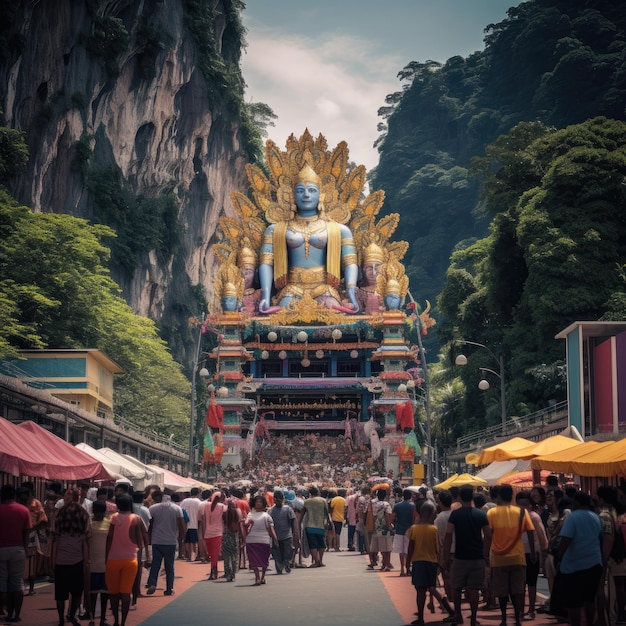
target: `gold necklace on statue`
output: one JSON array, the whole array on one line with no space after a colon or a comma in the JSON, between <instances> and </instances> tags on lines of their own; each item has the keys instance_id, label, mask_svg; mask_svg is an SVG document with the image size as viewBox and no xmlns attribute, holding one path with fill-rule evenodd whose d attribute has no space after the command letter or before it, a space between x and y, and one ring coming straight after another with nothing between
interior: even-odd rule
<instances>
[{"instance_id":1,"label":"gold necklace on statue","mask_svg":"<svg viewBox=\"0 0 626 626\"><path fill-rule=\"evenodd\" d=\"M297 217L290 223L289 227L292 231L302 235L304 240L304 246L305 258L308 259L309 257L310 239L311 235L316 234L322 231L326 228L326 222L316 216L309 218Z\"/></svg>"}]
</instances>

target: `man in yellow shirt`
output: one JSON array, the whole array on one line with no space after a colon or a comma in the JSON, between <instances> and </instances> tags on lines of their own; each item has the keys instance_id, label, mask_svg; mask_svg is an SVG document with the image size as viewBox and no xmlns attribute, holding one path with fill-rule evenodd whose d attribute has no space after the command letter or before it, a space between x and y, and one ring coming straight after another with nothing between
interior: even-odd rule
<instances>
[{"instance_id":1,"label":"man in yellow shirt","mask_svg":"<svg viewBox=\"0 0 626 626\"><path fill-rule=\"evenodd\" d=\"M527 510L512 505L513 491L511 485L500 485L497 506L486 512L492 539L488 540L490 549L491 583L493 594L498 597L501 613L501 626L506 625L507 600L510 595L514 610L516 626L521 624L523 614L526 573L526 557L522 537L523 533L527 531L531 555L535 554L534 545L535 541L534 526Z\"/></svg>"},{"instance_id":2,"label":"man in yellow shirt","mask_svg":"<svg viewBox=\"0 0 626 626\"><path fill-rule=\"evenodd\" d=\"M340 551L340 537L342 528L345 520L346 497L346 489L339 489L336 496L331 499L329 506L331 513L331 517L335 531L333 539L333 544L329 547L337 552Z\"/></svg>"}]
</instances>

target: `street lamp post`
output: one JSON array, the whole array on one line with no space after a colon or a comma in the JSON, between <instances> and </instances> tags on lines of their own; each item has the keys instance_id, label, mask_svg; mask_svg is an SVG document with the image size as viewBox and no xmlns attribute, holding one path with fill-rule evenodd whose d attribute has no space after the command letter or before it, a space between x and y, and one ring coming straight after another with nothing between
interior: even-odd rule
<instances>
[{"instance_id":1,"label":"street lamp post","mask_svg":"<svg viewBox=\"0 0 626 626\"><path fill-rule=\"evenodd\" d=\"M426 416L426 426L425 430L426 440L426 461L425 465L427 469L427 484L433 484L433 465L431 451L432 447L430 409L430 399L427 386L424 390L424 408ZM414 380L408 380L406 386L413 396L413 403L416 404L416 385ZM426 378L425 374L425 385L427 385Z\"/></svg>"},{"instance_id":2,"label":"street lamp post","mask_svg":"<svg viewBox=\"0 0 626 626\"><path fill-rule=\"evenodd\" d=\"M201 322L198 328L198 337L194 353L194 359L192 365L191 395L190 402L190 416L189 439L189 474L192 475L194 464L194 440L196 421L196 378L202 343L202 323L204 322L205 316L203 312ZM207 377L210 373L203 367L199 373L201 377Z\"/></svg>"},{"instance_id":3,"label":"street lamp post","mask_svg":"<svg viewBox=\"0 0 626 626\"><path fill-rule=\"evenodd\" d=\"M427 477L428 483L432 486L434 483L433 479L437 477L433 474L438 474L435 469L433 473L432 455L431 416L432 418L430 387L430 382L428 369L425 352L421 336L423 328L421 317L417 313L417 342L420 361L424 374L424 406L426 417L426 430L427 464ZM409 290L408 295L413 303L417 304Z\"/></svg>"},{"instance_id":4,"label":"street lamp post","mask_svg":"<svg viewBox=\"0 0 626 626\"><path fill-rule=\"evenodd\" d=\"M503 356L498 356L486 345L476 342L464 340L459 340L458 343L480 347L488 351L489 353L498 364L499 368L499 373L490 368L482 367L477 368L482 372L488 372L494 375L500 379L500 400L501 420L502 434L505 434L507 414L506 416L506 397L504 360ZM462 354L458 354L455 360L455 364L461 366L467 365L467 357ZM486 392L490 387L489 382L483 378L479 383L479 389Z\"/></svg>"}]
</instances>

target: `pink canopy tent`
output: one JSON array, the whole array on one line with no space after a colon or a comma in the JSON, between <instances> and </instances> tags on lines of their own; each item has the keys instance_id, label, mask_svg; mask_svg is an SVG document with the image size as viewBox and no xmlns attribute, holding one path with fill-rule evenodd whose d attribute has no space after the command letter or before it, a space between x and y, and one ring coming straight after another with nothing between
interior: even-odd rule
<instances>
[{"instance_id":1,"label":"pink canopy tent","mask_svg":"<svg viewBox=\"0 0 626 626\"><path fill-rule=\"evenodd\" d=\"M99 462L75 449L72 445L64 441L33 422L26 422L16 425L0 417L0 470L15 476L26 476L71 481L87 479L96 480L111 480L112 478Z\"/></svg>"}]
</instances>

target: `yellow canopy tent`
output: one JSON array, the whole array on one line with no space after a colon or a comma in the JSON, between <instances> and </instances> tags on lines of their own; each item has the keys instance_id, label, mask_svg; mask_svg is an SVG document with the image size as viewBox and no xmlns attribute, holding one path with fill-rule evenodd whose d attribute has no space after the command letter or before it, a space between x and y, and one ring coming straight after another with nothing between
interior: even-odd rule
<instances>
[{"instance_id":1,"label":"yellow canopy tent","mask_svg":"<svg viewBox=\"0 0 626 626\"><path fill-rule=\"evenodd\" d=\"M442 491L454 486L459 487L466 485L477 486L487 486L487 481L467 473L464 473L459 475L455 474L434 487L438 491Z\"/></svg>"},{"instance_id":2,"label":"yellow canopy tent","mask_svg":"<svg viewBox=\"0 0 626 626\"><path fill-rule=\"evenodd\" d=\"M458 473L454 474L435 486L434 488L439 491L448 489L451 485L452 487L452 482L458 477Z\"/></svg>"},{"instance_id":3,"label":"yellow canopy tent","mask_svg":"<svg viewBox=\"0 0 626 626\"><path fill-rule=\"evenodd\" d=\"M526 459L531 459L538 456L542 456L577 447L583 445L580 441L560 435L555 435L524 448L516 449L510 452L509 458Z\"/></svg>"},{"instance_id":4,"label":"yellow canopy tent","mask_svg":"<svg viewBox=\"0 0 626 626\"><path fill-rule=\"evenodd\" d=\"M626 439L614 442L610 445L597 449L584 457L580 459L573 460L571 464L572 473L582 476L593 477L608 477L624 473L626 466Z\"/></svg>"},{"instance_id":5,"label":"yellow canopy tent","mask_svg":"<svg viewBox=\"0 0 626 626\"><path fill-rule=\"evenodd\" d=\"M452 486L460 487L465 485L478 486L487 486L487 481L483 479L476 476L471 475L467 473L460 474L453 482Z\"/></svg>"},{"instance_id":6,"label":"yellow canopy tent","mask_svg":"<svg viewBox=\"0 0 626 626\"><path fill-rule=\"evenodd\" d=\"M547 470L560 473L573 473L572 466L573 461L577 460L584 461L586 457L596 451L611 445L616 442L610 441L604 442L588 441L574 448L570 448L549 454L539 456L531 460L531 468L534 470Z\"/></svg>"},{"instance_id":7,"label":"yellow canopy tent","mask_svg":"<svg viewBox=\"0 0 626 626\"><path fill-rule=\"evenodd\" d=\"M533 442L527 439L519 437L515 437L511 439L483 449L480 454L471 453L466 456L466 463L476 465L486 465L494 461L502 461L517 457L513 457L508 454L512 451L533 445Z\"/></svg>"}]
</instances>

